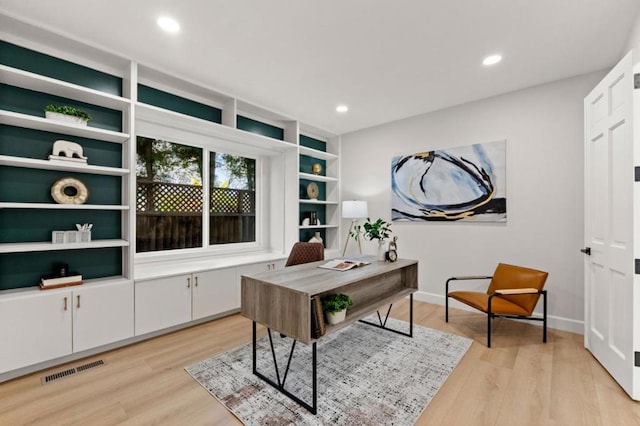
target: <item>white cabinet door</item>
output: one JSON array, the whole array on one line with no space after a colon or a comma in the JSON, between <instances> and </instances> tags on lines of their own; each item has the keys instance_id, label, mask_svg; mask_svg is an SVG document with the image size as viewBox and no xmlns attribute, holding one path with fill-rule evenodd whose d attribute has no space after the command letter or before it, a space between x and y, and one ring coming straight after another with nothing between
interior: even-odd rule
<instances>
[{"instance_id":1,"label":"white cabinet door","mask_svg":"<svg viewBox=\"0 0 640 426\"><path fill-rule=\"evenodd\" d=\"M70 354L72 350L71 332L72 328L71 305L71 291L48 290L52 293L42 292L20 296L4 297L0 299L0 340L2 349L0 351L0 373L13 370Z\"/></svg>"},{"instance_id":2,"label":"white cabinet door","mask_svg":"<svg viewBox=\"0 0 640 426\"><path fill-rule=\"evenodd\" d=\"M179 276L135 282L135 335L139 335L191 321L191 273Z\"/></svg>"},{"instance_id":3,"label":"white cabinet door","mask_svg":"<svg viewBox=\"0 0 640 426\"><path fill-rule=\"evenodd\" d=\"M133 283L129 281L115 284L95 285L74 289L72 302L73 310L73 351L77 352L132 337L134 330L134 304Z\"/></svg>"},{"instance_id":4,"label":"white cabinet door","mask_svg":"<svg viewBox=\"0 0 640 426\"><path fill-rule=\"evenodd\" d=\"M217 270L203 272L193 274L194 283L193 292L193 306L192 319L195 320L201 318L239 308L239 300L237 291L236 276L236 268L226 268Z\"/></svg>"}]
</instances>

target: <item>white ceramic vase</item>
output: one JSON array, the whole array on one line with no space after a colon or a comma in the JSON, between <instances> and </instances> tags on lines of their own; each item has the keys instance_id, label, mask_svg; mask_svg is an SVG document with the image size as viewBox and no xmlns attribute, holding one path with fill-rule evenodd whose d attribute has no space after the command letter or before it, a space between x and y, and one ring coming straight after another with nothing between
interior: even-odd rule
<instances>
[{"instance_id":1,"label":"white ceramic vase","mask_svg":"<svg viewBox=\"0 0 640 426\"><path fill-rule=\"evenodd\" d=\"M323 244L323 240L320 234L320 232L315 232L314 235L308 242L313 243L318 243Z\"/></svg>"},{"instance_id":2,"label":"white ceramic vase","mask_svg":"<svg viewBox=\"0 0 640 426\"><path fill-rule=\"evenodd\" d=\"M386 259L385 258L385 241L383 240L378 240L377 259L378 261L382 261L383 263Z\"/></svg>"},{"instance_id":3,"label":"white ceramic vase","mask_svg":"<svg viewBox=\"0 0 640 426\"><path fill-rule=\"evenodd\" d=\"M346 313L347 309L343 309L342 311L334 312L326 312L327 322L330 324L337 324L345 320L346 316Z\"/></svg>"}]
</instances>

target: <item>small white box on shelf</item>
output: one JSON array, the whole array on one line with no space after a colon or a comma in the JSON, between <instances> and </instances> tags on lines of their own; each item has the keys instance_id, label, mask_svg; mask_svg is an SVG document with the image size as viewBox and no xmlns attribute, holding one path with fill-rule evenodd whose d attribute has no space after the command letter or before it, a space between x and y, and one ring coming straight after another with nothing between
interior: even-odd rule
<instances>
[{"instance_id":1,"label":"small white box on shelf","mask_svg":"<svg viewBox=\"0 0 640 426\"><path fill-rule=\"evenodd\" d=\"M52 243L55 244L61 244L65 242L65 231L52 231Z\"/></svg>"},{"instance_id":2,"label":"small white box on shelf","mask_svg":"<svg viewBox=\"0 0 640 426\"><path fill-rule=\"evenodd\" d=\"M79 234L78 241L83 243L92 241L91 240L91 231L75 231Z\"/></svg>"},{"instance_id":3,"label":"small white box on shelf","mask_svg":"<svg viewBox=\"0 0 640 426\"><path fill-rule=\"evenodd\" d=\"M68 243L75 243L79 242L79 240L78 231L65 231L65 242Z\"/></svg>"}]
</instances>

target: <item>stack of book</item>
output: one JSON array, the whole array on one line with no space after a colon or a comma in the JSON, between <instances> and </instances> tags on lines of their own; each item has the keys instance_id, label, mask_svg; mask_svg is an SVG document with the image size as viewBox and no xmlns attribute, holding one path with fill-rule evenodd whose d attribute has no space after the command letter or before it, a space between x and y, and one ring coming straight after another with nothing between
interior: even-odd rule
<instances>
[{"instance_id":1,"label":"stack of book","mask_svg":"<svg viewBox=\"0 0 640 426\"><path fill-rule=\"evenodd\" d=\"M51 289L71 286L82 285L82 275L78 273L72 272L68 274L63 276L57 275L45 276L41 278L40 289Z\"/></svg>"},{"instance_id":2,"label":"stack of book","mask_svg":"<svg viewBox=\"0 0 640 426\"><path fill-rule=\"evenodd\" d=\"M311 298L311 334L313 338L318 338L324 335L326 330L324 320L324 315L320 298L317 296Z\"/></svg>"}]
</instances>

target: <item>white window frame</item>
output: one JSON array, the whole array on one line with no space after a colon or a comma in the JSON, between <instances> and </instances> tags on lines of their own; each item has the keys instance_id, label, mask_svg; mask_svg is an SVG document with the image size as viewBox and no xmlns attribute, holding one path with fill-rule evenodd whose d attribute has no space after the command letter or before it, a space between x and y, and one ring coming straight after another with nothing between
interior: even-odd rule
<instances>
[{"instance_id":1,"label":"white window frame","mask_svg":"<svg viewBox=\"0 0 640 426\"><path fill-rule=\"evenodd\" d=\"M219 255L232 255L255 251L267 251L268 239L265 234L265 225L268 221L268 212L263 208L265 196L268 196L270 185L270 174L265 172L271 156L277 153L266 149L257 147L250 143L243 143L237 140L229 140L227 135L217 135L211 130L212 123L206 123L207 131L203 132L197 127L188 124L199 124L200 120L186 120L178 126L165 120L145 120L136 120L136 136L131 137L134 141L139 136L146 137L199 148L203 150L202 180L203 186L202 239L202 247L164 250L133 253L136 264L148 263L167 260L186 259ZM210 208L209 201L210 186L209 177L209 160L211 152L218 152L250 158L256 160L256 225L254 242L219 244L209 245L209 212ZM132 237L137 239L137 229L133 230ZM133 177L137 182L136 173L132 173ZM212 125L214 130L218 125Z\"/></svg>"}]
</instances>

